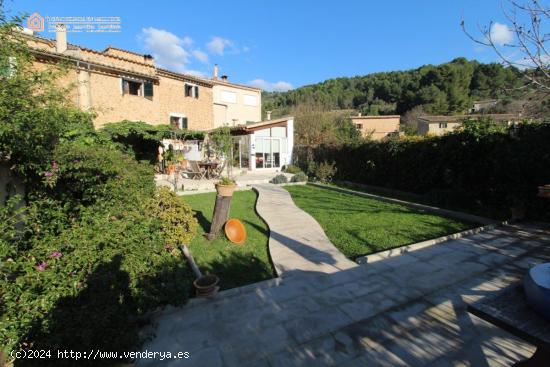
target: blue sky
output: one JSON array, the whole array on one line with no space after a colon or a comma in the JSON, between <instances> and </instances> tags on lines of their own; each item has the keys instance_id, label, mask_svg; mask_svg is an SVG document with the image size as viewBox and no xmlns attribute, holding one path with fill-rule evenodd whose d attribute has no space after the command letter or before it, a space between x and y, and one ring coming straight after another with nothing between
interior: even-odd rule
<instances>
[{"instance_id":1,"label":"blue sky","mask_svg":"<svg viewBox=\"0 0 550 367\"><path fill-rule=\"evenodd\" d=\"M221 74L227 74L232 81L257 85L268 89L281 90L318 82L332 77L363 75L374 72L414 68L426 64L439 64L460 56L485 62L495 61L496 57L491 51L476 45L464 35L459 25L462 16L474 31L478 24L486 24L491 20L504 23L499 0L387 0L383 1L357 0L314 1L310 0L154 1L129 1L103 0L81 1L5 0L5 6L10 13L37 12L44 16L121 16L121 33L68 33L69 42L100 50L110 45L156 56L156 62L170 69L210 76L213 64L219 64ZM41 35L54 38L54 34L44 31ZM503 38L507 37L505 28Z\"/></svg>"}]
</instances>

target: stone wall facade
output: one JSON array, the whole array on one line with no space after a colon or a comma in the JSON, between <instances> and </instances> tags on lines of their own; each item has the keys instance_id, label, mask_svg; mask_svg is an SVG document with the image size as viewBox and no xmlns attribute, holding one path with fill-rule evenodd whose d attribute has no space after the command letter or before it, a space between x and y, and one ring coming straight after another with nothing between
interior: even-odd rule
<instances>
[{"instance_id":1,"label":"stone wall facade","mask_svg":"<svg viewBox=\"0 0 550 367\"><path fill-rule=\"evenodd\" d=\"M63 52L57 52L55 42L37 37L29 37L29 45L37 56L36 68L42 69L62 64L67 65L68 71L58 80L61 86L71 88L67 95L80 109L95 112L94 127L99 128L109 123L125 120L142 121L155 125L170 123L171 115L186 118L188 130L207 130L214 127L213 83L208 80L156 68L152 57L114 48L109 48L102 52L92 50L71 45ZM123 92L123 80L143 83L138 96ZM145 83L152 83L152 95L145 95ZM193 87L192 95L186 95L185 88L187 84ZM245 113L241 119L246 120L250 116Z\"/></svg>"}]
</instances>

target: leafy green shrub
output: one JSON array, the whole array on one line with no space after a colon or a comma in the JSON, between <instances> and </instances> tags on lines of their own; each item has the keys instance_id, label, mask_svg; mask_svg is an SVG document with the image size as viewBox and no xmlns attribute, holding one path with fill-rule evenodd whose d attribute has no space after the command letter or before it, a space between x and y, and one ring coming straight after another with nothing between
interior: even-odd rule
<instances>
[{"instance_id":1,"label":"leafy green shrub","mask_svg":"<svg viewBox=\"0 0 550 367\"><path fill-rule=\"evenodd\" d=\"M147 160L152 163L156 161L158 152L158 147L161 140L170 137L172 133L176 133L180 138L203 140L204 136L203 132L184 130L179 129L175 130L169 125L153 125L140 121L131 121L125 120L120 122L110 123L104 126L99 132L103 134L110 140L118 144L126 152L134 155L137 160Z\"/></svg>"},{"instance_id":2,"label":"leafy green shrub","mask_svg":"<svg viewBox=\"0 0 550 367\"><path fill-rule=\"evenodd\" d=\"M324 161L318 164L317 165L315 171L315 176L319 181L323 183L330 182L337 171L336 167L335 166L335 162L330 163L326 161Z\"/></svg>"},{"instance_id":3,"label":"leafy green shrub","mask_svg":"<svg viewBox=\"0 0 550 367\"><path fill-rule=\"evenodd\" d=\"M182 198L178 197L176 194L166 187L160 187L157 191L150 207L151 214L155 217L161 220L161 231L167 245L176 248L181 244L189 244L196 234L198 223L190 206L183 202Z\"/></svg>"},{"instance_id":4,"label":"leafy green shrub","mask_svg":"<svg viewBox=\"0 0 550 367\"><path fill-rule=\"evenodd\" d=\"M308 176L304 173L300 171L301 172L296 173L291 179L291 182L295 182L293 183L300 182L304 182L308 181Z\"/></svg>"},{"instance_id":5,"label":"leafy green shrub","mask_svg":"<svg viewBox=\"0 0 550 367\"><path fill-rule=\"evenodd\" d=\"M509 129L477 127L468 123L464 130L438 137L410 138L388 141L370 141L357 146L346 145L338 146L323 146L307 149L295 148L294 153L299 161L305 161L312 150L312 162L335 161L338 168L335 179L405 191L421 195L426 201L437 205L474 212L482 215L503 219L510 218L512 207L518 207L519 202L526 206L528 218L550 220L550 202L536 197L537 186L550 182L550 124L523 124Z\"/></svg>"},{"instance_id":6,"label":"leafy green shrub","mask_svg":"<svg viewBox=\"0 0 550 367\"><path fill-rule=\"evenodd\" d=\"M283 174L278 174L269 181L270 183L277 184L281 184L286 183L288 182L288 178Z\"/></svg>"},{"instance_id":7,"label":"leafy green shrub","mask_svg":"<svg viewBox=\"0 0 550 367\"><path fill-rule=\"evenodd\" d=\"M140 319L147 311L168 303L179 304L185 301L192 284L186 264L174 249L173 243L190 239L197 225L189 207L171 193L163 191L154 196L153 170L150 165L137 162L131 157L104 143L89 144L79 140L60 144L54 150L53 155L57 169L56 178L51 185L36 186L30 194L24 217L16 221L2 220L0 287L2 295L0 340L7 350L20 348L25 343L52 350L59 347L82 351L93 346L107 350L130 350L139 342L138 333L142 323ZM13 218L14 210L2 209L0 215L1 219ZM23 232L15 227L18 222L28 223ZM64 361L55 361L56 365L62 365Z\"/></svg>"},{"instance_id":8,"label":"leafy green shrub","mask_svg":"<svg viewBox=\"0 0 550 367\"><path fill-rule=\"evenodd\" d=\"M296 174L303 171L297 166L293 165L289 165L285 167L283 171L287 173Z\"/></svg>"},{"instance_id":9,"label":"leafy green shrub","mask_svg":"<svg viewBox=\"0 0 550 367\"><path fill-rule=\"evenodd\" d=\"M186 264L171 247L171 241L190 238L197 223L190 218L190 210L179 198L154 198L153 166L140 162L117 148L122 148L136 156L134 151L117 140L116 134L98 133L92 127L92 115L76 110L66 98L70 91L56 84L57 69L35 70L25 43L13 31L18 22L7 22L0 6L0 66L7 57L17 56L16 73L0 83L0 163L11 167L24 181L26 190L24 202L12 197L0 211L0 352L29 348L50 349L55 357L57 349L84 351L93 348L108 351L133 350L139 343L139 332L147 312L163 305L184 303L188 295L192 277ZM74 365L74 360L40 360L40 365ZM104 363L109 361L81 361L79 365ZM167 208L165 217L159 213L161 205Z\"/></svg>"}]
</instances>

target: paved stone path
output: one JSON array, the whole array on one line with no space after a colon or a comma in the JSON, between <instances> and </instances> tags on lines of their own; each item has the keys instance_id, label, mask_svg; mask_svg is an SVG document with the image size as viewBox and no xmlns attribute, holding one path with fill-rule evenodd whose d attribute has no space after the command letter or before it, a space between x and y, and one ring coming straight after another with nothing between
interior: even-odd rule
<instances>
[{"instance_id":1,"label":"paved stone path","mask_svg":"<svg viewBox=\"0 0 550 367\"><path fill-rule=\"evenodd\" d=\"M385 259L373 257L377 261L336 271L328 266L340 268L341 258L336 252L333 259L320 256L311 262L307 254L316 252L290 241L288 246L303 262L285 260L285 255L278 258L282 277L223 292L214 299L192 299L185 307L168 309L156 318L155 338L144 345L143 350L151 351L190 352L190 358L185 360L139 360L138 366L350 366L507 366L533 353L533 347L466 312L466 301L473 301L520 280L527 268L536 264L550 261L550 231L526 225L501 227ZM284 245L284 239L274 236L274 247ZM291 214L281 210L279 214L292 223ZM271 203L277 205L287 199L282 195ZM260 196L270 194L268 189L259 188ZM260 211L268 218L276 212Z\"/></svg>"},{"instance_id":2,"label":"paved stone path","mask_svg":"<svg viewBox=\"0 0 550 367\"><path fill-rule=\"evenodd\" d=\"M268 225L270 230L269 247L269 252L276 271L279 276L295 275L299 271L331 273L359 266L354 262L348 259L332 244L317 221L307 213L295 205L288 191L279 186L271 184L254 185L254 188L259 193L256 208L258 213Z\"/></svg>"}]
</instances>

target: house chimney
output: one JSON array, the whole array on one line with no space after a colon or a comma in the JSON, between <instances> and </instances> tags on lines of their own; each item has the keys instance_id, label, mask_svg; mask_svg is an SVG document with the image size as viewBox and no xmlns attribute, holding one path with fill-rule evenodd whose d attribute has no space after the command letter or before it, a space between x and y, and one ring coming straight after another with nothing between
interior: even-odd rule
<instances>
[{"instance_id":1,"label":"house chimney","mask_svg":"<svg viewBox=\"0 0 550 367\"><path fill-rule=\"evenodd\" d=\"M266 111L266 118L268 121L271 120L271 115L272 111Z\"/></svg>"},{"instance_id":2,"label":"house chimney","mask_svg":"<svg viewBox=\"0 0 550 367\"><path fill-rule=\"evenodd\" d=\"M218 73L219 69L218 64L215 64L213 70L213 74L212 78L213 80L217 80L218 78Z\"/></svg>"},{"instance_id":3,"label":"house chimney","mask_svg":"<svg viewBox=\"0 0 550 367\"><path fill-rule=\"evenodd\" d=\"M226 75L222 75L221 78L222 81L227 82L228 78L228 76Z\"/></svg>"},{"instance_id":4,"label":"house chimney","mask_svg":"<svg viewBox=\"0 0 550 367\"><path fill-rule=\"evenodd\" d=\"M360 111L357 116L360 117L362 116L362 114Z\"/></svg>"},{"instance_id":5,"label":"house chimney","mask_svg":"<svg viewBox=\"0 0 550 367\"><path fill-rule=\"evenodd\" d=\"M59 53L64 53L67 49L67 33L65 25L61 24L60 24L56 26L56 51Z\"/></svg>"}]
</instances>

